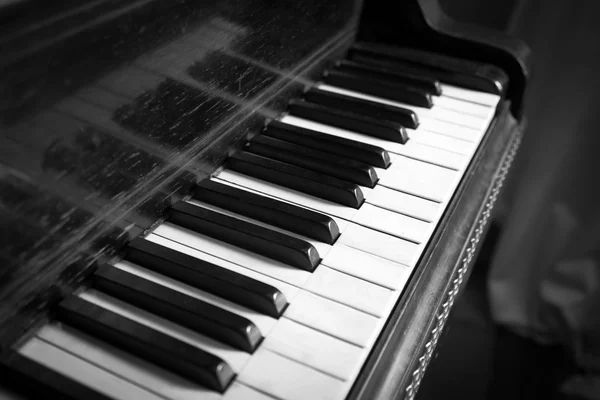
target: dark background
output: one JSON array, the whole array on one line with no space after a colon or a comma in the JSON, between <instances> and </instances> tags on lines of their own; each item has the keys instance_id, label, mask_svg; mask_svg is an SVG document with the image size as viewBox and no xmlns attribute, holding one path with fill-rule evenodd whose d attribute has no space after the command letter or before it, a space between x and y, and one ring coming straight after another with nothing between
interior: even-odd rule
<instances>
[{"instance_id":1,"label":"dark background","mask_svg":"<svg viewBox=\"0 0 600 400\"><path fill-rule=\"evenodd\" d=\"M479 399L573 399L561 393L559 388L577 369L572 353L558 341L551 345L542 345L496 324L492 316L488 286L490 269L512 271L520 274L521 291L531 290L530 300L535 298L535 291L539 282L532 275L552 266L539 266L545 244L544 238L557 234L540 228L558 207L580 228L580 236L594 241L597 250L599 240L588 238L597 234L598 223L585 223L598 217L598 173L600 169L596 154L600 148L599 133L597 69L600 65L600 29L596 22L600 9L600 4L594 1L514 0L510 1L440 0L440 4L448 14L456 19L479 24L508 32L526 42L531 47L534 66L526 97L527 129L497 216L469 282L455 307L436 359L431 365L416 398L420 400L450 398Z\"/></svg>"}]
</instances>

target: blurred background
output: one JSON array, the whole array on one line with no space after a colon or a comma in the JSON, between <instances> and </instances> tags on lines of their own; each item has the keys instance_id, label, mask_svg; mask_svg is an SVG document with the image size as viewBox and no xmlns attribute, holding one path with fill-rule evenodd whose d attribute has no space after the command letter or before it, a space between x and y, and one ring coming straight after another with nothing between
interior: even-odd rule
<instances>
[{"instance_id":1,"label":"blurred background","mask_svg":"<svg viewBox=\"0 0 600 400\"><path fill-rule=\"evenodd\" d=\"M527 90L526 111L528 126L496 219L464 293L457 304L436 360L428 371L417 398L421 400L445 398L486 399L600 399L600 265L600 214L599 210L600 136L599 90L600 52L600 2L584 0L504 0L500 1L440 0L442 7L453 18L509 32L527 43L532 51L534 70Z\"/></svg>"}]
</instances>

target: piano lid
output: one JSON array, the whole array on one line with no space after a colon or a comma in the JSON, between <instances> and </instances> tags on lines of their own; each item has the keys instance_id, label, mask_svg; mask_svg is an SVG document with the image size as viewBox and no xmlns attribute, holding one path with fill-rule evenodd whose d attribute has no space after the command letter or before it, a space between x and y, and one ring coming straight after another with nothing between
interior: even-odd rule
<instances>
[{"instance_id":1,"label":"piano lid","mask_svg":"<svg viewBox=\"0 0 600 400\"><path fill-rule=\"evenodd\" d=\"M87 0L84 5L78 2L15 2L0 11L0 229L0 325L27 302L53 284L69 282L81 269L64 271L67 264L85 264L152 225L172 199L185 191L196 177L205 177L227 154L228 150L251 130L281 112L288 96L299 91L315 77L312 71L334 53L341 52L354 35L360 1L344 0L319 1L227 0L198 2L189 0Z\"/></svg>"}]
</instances>

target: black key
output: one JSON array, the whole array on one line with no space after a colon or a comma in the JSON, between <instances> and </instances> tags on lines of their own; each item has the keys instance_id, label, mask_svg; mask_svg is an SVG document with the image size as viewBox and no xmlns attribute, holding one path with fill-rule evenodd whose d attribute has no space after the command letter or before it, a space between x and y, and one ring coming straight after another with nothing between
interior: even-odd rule
<instances>
[{"instance_id":1,"label":"black key","mask_svg":"<svg viewBox=\"0 0 600 400\"><path fill-rule=\"evenodd\" d=\"M381 120L337 109L303 101L293 100L289 102L289 108L290 114L303 118L345 129L365 134L371 136L403 144L408 140L408 137L405 128L399 124L391 121Z\"/></svg>"},{"instance_id":2,"label":"black key","mask_svg":"<svg viewBox=\"0 0 600 400\"><path fill-rule=\"evenodd\" d=\"M508 77L501 69L490 64L486 64L444 56L439 54L417 50L396 48L365 43L358 43L353 46L349 53L349 58L354 61L367 64L383 66L401 73L413 73L433 77L443 82L495 94L501 94L506 89L508 82Z\"/></svg>"},{"instance_id":3,"label":"black key","mask_svg":"<svg viewBox=\"0 0 600 400\"><path fill-rule=\"evenodd\" d=\"M360 76L365 76L375 78L382 80L387 80L391 82L417 88L423 90L432 95L438 96L442 93L441 84L437 79L417 74L405 73L399 73L393 70L380 67L362 64L347 60L343 60L335 63L335 68L345 72L351 73Z\"/></svg>"},{"instance_id":4,"label":"black key","mask_svg":"<svg viewBox=\"0 0 600 400\"><path fill-rule=\"evenodd\" d=\"M329 216L291 204L207 179L199 183L193 197L196 199L281 228L302 235L330 244L333 244L339 235L339 228L336 222Z\"/></svg>"},{"instance_id":5,"label":"black key","mask_svg":"<svg viewBox=\"0 0 600 400\"><path fill-rule=\"evenodd\" d=\"M372 188L376 185L378 178L374 168L363 163L284 141L267 136L261 135L256 137L247 145L246 150L255 154L319 172L323 173L361 185Z\"/></svg>"},{"instance_id":6,"label":"black key","mask_svg":"<svg viewBox=\"0 0 600 400\"><path fill-rule=\"evenodd\" d=\"M210 388L220 392L225 390L234 377L234 373L226 362L211 354L166 335L77 297L72 295L68 297L59 304L57 316L59 320L119 348L173 372L179 374Z\"/></svg>"},{"instance_id":7,"label":"black key","mask_svg":"<svg viewBox=\"0 0 600 400\"><path fill-rule=\"evenodd\" d=\"M70 378L15 352L6 357L0 369L0 385L7 385L19 393L33 399L81 400L79 399L94 400L114 400Z\"/></svg>"},{"instance_id":8,"label":"black key","mask_svg":"<svg viewBox=\"0 0 600 400\"><path fill-rule=\"evenodd\" d=\"M320 261L318 251L309 242L242 220L184 202L179 202L172 208L169 220L181 226L265 256L302 269L312 272Z\"/></svg>"},{"instance_id":9,"label":"black key","mask_svg":"<svg viewBox=\"0 0 600 400\"><path fill-rule=\"evenodd\" d=\"M392 121L411 129L416 129L419 124L418 117L414 111L394 106L353 97L341 94L313 88L304 93L304 97L309 102L368 116L375 119L387 120Z\"/></svg>"},{"instance_id":10,"label":"black key","mask_svg":"<svg viewBox=\"0 0 600 400\"><path fill-rule=\"evenodd\" d=\"M245 152L237 152L228 161L228 167L233 170L266 181L305 193L343 205L358 209L362 205L364 198L362 191L357 185L326 175L298 167Z\"/></svg>"},{"instance_id":11,"label":"black key","mask_svg":"<svg viewBox=\"0 0 600 400\"><path fill-rule=\"evenodd\" d=\"M288 303L285 296L277 289L267 284L227 269L179 252L166 247L144 239L136 239L130 243L126 250L125 259L144 267L230 301L276 318L280 317Z\"/></svg>"},{"instance_id":12,"label":"black key","mask_svg":"<svg viewBox=\"0 0 600 400\"><path fill-rule=\"evenodd\" d=\"M266 127L263 134L272 137L278 138L287 142L299 144L315 149L329 152L330 153L349 158L380 168L388 168L391 163L389 153L383 148L360 142L327 134L293 125L286 124L279 121L271 121Z\"/></svg>"},{"instance_id":13,"label":"black key","mask_svg":"<svg viewBox=\"0 0 600 400\"><path fill-rule=\"evenodd\" d=\"M250 353L255 350L262 338L260 331L252 322L245 318L211 304L158 284L115 267L106 265L100 268L94 275L94 286L101 291L121 300L178 324Z\"/></svg>"},{"instance_id":14,"label":"black key","mask_svg":"<svg viewBox=\"0 0 600 400\"><path fill-rule=\"evenodd\" d=\"M433 107L433 101L430 94L422 90L396 83L391 83L385 80L366 76L359 76L355 74L340 70L333 69L324 72L322 78L325 83L345 89L375 96L416 106L427 108Z\"/></svg>"}]
</instances>

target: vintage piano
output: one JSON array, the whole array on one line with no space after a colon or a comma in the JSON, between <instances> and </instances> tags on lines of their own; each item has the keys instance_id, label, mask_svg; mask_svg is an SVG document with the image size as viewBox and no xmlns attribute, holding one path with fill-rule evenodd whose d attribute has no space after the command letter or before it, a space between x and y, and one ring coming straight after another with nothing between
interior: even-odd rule
<instances>
[{"instance_id":1,"label":"vintage piano","mask_svg":"<svg viewBox=\"0 0 600 400\"><path fill-rule=\"evenodd\" d=\"M269 0L89 0L85 1L6 1L0 10L0 220L2 225L0 259L0 395L10 399L377 399L414 398L453 304L468 276L523 132L523 95L528 74L527 47L506 35L460 24L444 16L435 1Z\"/></svg>"}]
</instances>

